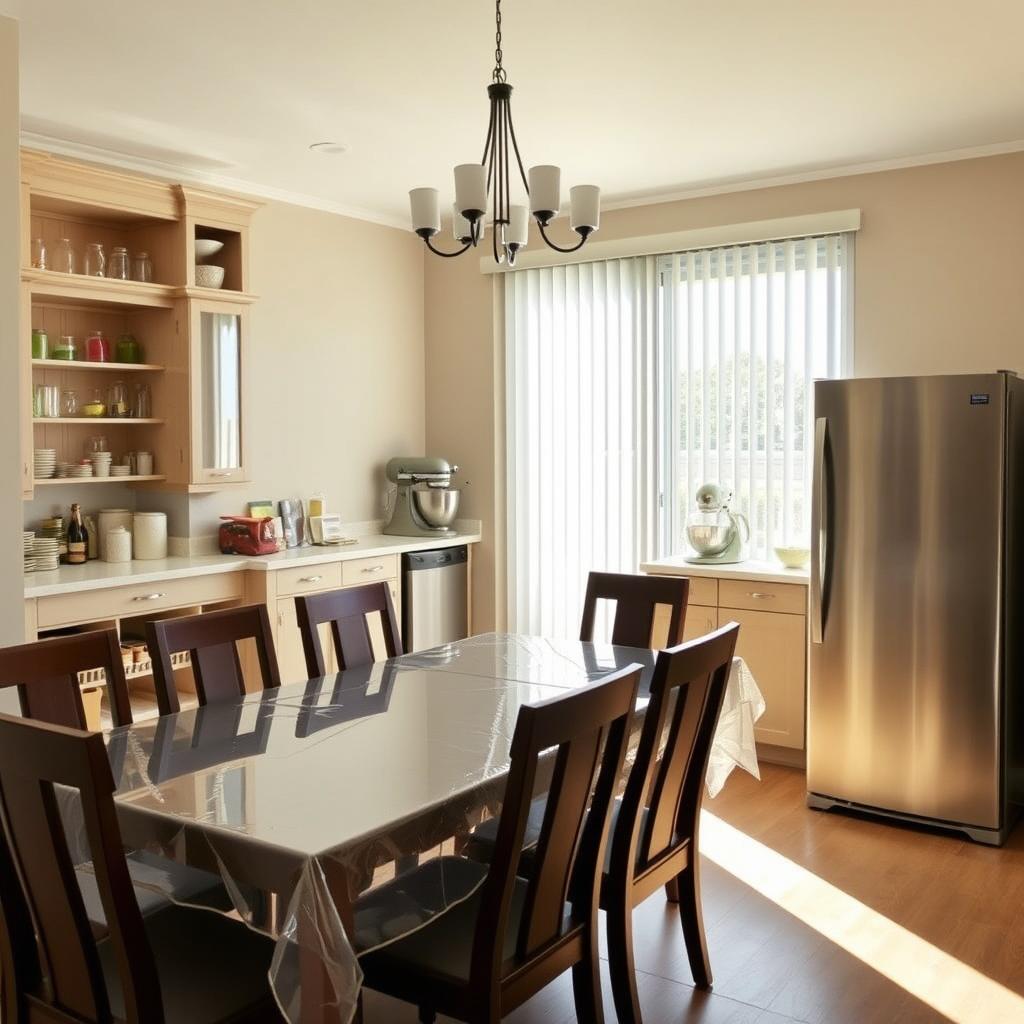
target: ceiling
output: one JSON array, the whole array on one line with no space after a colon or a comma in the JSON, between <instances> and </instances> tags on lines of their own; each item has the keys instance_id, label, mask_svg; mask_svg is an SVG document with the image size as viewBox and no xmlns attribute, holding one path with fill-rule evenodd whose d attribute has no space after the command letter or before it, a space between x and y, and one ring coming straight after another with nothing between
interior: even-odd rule
<instances>
[{"instance_id":1,"label":"ceiling","mask_svg":"<svg viewBox=\"0 0 1024 1024\"><path fill-rule=\"evenodd\" d=\"M684 0L504 0L504 49L518 136L525 162L562 165L564 186L583 181L601 185L608 205L686 191L980 147L1011 148L1024 137L1024 5L1013 0L861 0L856 4L807 0L703 2ZM186 0L125 3L121 0L0 0L0 12L20 18L23 131L28 142L77 147L102 159L117 153L131 165L293 199L387 222L407 223L407 190L434 184L450 202L452 164L480 159L486 127L486 87L493 62L493 6L485 0ZM309 144L331 140L349 146L342 156L310 153Z\"/></svg>"}]
</instances>

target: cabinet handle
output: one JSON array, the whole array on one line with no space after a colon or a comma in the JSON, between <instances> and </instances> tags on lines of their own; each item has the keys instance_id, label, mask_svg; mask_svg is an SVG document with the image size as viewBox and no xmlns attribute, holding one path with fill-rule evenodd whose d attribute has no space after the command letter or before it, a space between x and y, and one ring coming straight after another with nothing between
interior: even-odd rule
<instances>
[{"instance_id":1,"label":"cabinet handle","mask_svg":"<svg viewBox=\"0 0 1024 1024\"><path fill-rule=\"evenodd\" d=\"M135 602L153 601L168 596L163 592L156 592L147 595L137 596L131 599Z\"/></svg>"},{"instance_id":2,"label":"cabinet handle","mask_svg":"<svg viewBox=\"0 0 1024 1024\"><path fill-rule=\"evenodd\" d=\"M365 574L369 574L376 573L384 571L385 566L381 565L377 565L370 567L365 567L360 571Z\"/></svg>"},{"instance_id":3,"label":"cabinet handle","mask_svg":"<svg viewBox=\"0 0 1024 1024\"><path fill-rule=\"evenodd\" d=\"M758 592L748 592L748 596L754 599L767 600L775 599L775 595L770 593Z\"/></svg>"},{"instance_id":4,"label":"cabinet handle","mask_svg":"<svg viewBox=\"0 0 1024 1024\"><path fill-rule=\"evenodd\" d=\"M300 583L314 583L318 582L323 578L322 575L315 575L302 577L299 580Z\"/></svg>"},{"instance_id":5,"label":"cabinet handle","mask_svg":"<svg viewBox=\"0 0 1024 1024\"><path fill-rule=\"evenodd\" d=\"M233 473L229 471L219 471L221 472L210 471L210 477L217 477L221 478L233 476Z\"/></svg>"}]
</instances>

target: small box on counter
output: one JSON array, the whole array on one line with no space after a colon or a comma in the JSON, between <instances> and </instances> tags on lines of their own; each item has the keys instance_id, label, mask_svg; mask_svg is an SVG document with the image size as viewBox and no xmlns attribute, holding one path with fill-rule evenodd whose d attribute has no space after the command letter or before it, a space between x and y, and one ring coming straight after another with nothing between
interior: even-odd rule
<instances>
[{"instance_id":1,"label":"small box on counter","mask_svg":"<svg viewBox=\"0 0 1024 1024\"><path fill-rule=\"evenodd\" d=\"M275 553L278 549L277 538L273 519L269 517L258 518L238 516L221 516L222 521L219 530L219 545L221 553L226 554L259 555Z\"/></svg>"}]
</instances>

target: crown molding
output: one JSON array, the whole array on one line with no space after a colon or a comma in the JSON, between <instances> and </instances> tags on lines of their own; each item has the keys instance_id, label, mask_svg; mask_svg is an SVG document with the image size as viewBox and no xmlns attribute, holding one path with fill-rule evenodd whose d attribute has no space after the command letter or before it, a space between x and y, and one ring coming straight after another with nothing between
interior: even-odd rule
<instances>
[{"instance_id":1,"label":"crown molding","mask_svg":"<svg viewBox=\"0 0 1024 1024\"><path fill-rule=\"evenodd\" d=\"M380 225L405 230L409 228L407 220L359 207L315 196L219 174L184 167L167 162L133 156L114 150L66 140L38 133L23 130L20 134L21 145L31 149L129 171L147 174L172 183L205 187L310 208Z\"/></svg>"},{"instance_id":2,"label":"crown molding","mask_svg":"<svg viewBox=\"0 0 1024 1024\"><path fill-rule=\"evenodd\" d=\"M875 173L1010 154L1024 151L1024 138L1011 141L855 164L838 165L790 174L740 180L706 186L625 197L601 202L602 212L755 190Z\"/></svg>"},{"instance_id":3,"label":"crown molding","mask_svg":"<svg viewBox=\"0 0 1024 1024\"><path fill-rule=\"evenodd\" d=\"M74 142L35 132L21 131L22 146L63 156L150 175L172 182L202 186L310 208L401 230L409 230L408 219L324 198L142 157L132 156L116 150ZM654 192L601 201L602 211L611 211L825 180L1024 152L1024 138L1009 141L884 160L832 166L788 174L746 179L698 187Z\"/></svg>"}]
</instances>

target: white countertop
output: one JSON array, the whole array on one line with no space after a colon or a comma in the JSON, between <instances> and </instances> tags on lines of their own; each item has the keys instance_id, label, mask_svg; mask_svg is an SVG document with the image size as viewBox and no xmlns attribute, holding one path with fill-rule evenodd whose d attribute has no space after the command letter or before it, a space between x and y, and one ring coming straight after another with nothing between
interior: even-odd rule
<instances>
[{"instance_id":1,"label":"white countertop","mask_svg":"<svg viewBox=\"0 0 1024 1024\"><path fill-rule=\"evenodd\" d=\"M743 579L758 582L771 582L792 583L806 586L809 582L809 569L787 569L779 563L750 559L742 562L723 564L696 564L688 562L681 556L673 556L640 564L640 572L651 574Z\"/></svg>"},{"instance_id":2,"label":"white countertop","mask_svg":"<svg viewBox=\"0 0 1024 1024\"><path fill-rule=\"evenodd\" d=\"M25 598L32 598L102 589L119 586L235 571L269 571L301 565L312 565L449 547L480 542L480 532L458 532L447 538L402 537L377 534L359 538L355 544L340 546L317 546L292 549L265 556L213 555L168 558L157 560L136 560L121 564L94 560L80 566L63 566L54 571L30 573L24 576Z\"/></svg>"}]
</instances>

